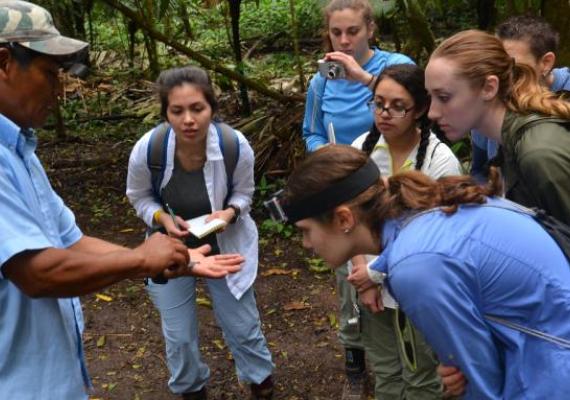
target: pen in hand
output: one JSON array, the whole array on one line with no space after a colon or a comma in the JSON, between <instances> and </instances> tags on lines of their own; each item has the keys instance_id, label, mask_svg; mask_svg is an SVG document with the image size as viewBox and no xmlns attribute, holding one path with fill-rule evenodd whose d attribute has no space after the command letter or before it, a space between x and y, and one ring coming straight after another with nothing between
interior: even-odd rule
<instances>
[{"instance_id":1,"label":"pen in hand","mask_svg":"<svg viewBox=\"0 0 570 400\"><path fill-rule=\"evenodd\" d=\"M165 205L169 214L170 215L175 226L180 232L181 228L177 222L176 219L176 217L172 209L167 202ZM197 264L199 264L199 261L193 262L195 261L189 260L188 267L190 269L191 269Z\"/></svg>"},{"instance_id":2,"label":"pen in hand","mask_svg":"<svg viewBox=\"0 0 570 400\"><path fill-rule=\"evenodd\" d=\"M175 215L172 209L167 202L165 205L170 216L171 217L174 224L177 230L178 228L179 232L181 229L178 223L177 223Z\"/></svg>"}]
</instances>

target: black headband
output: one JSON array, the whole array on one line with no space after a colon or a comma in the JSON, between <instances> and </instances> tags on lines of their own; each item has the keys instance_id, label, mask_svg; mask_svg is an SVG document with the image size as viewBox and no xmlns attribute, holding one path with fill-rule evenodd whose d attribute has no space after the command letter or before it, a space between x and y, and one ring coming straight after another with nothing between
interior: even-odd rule
<instances>
[{"instance_id":1,"label":"black headband","mask_svg":"<svg viewBox=\"0 0 570 400\"><path fill-rule=\"evenodd\" d=\"M334 183L329 187L320 192L311 195L289 204L284 204L282 207L288 222L293 223L306 218L314 217L332 209L337 206L355 197L379 181L380 175L380 171L374 162L369 159L366 164L350 175Z\"/></svg>"}]
</instances>

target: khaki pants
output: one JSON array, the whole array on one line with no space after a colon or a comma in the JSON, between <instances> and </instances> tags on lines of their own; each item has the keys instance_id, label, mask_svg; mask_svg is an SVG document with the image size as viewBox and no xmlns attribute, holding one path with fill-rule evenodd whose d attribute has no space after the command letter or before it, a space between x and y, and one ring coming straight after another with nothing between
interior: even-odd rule
<instances>
[{"instance_id":1,"label":"khaki pants","mask_svg":"<svg viewBox=\"0 0 570 400\"><path fill-rule=\"evenodd\" d=\"M442 399L441 382L436 372L437 362L432 351L425 342L421 334L409 324L410 332L414 336L416 351L416 370L412 371L405 366L401 349L401 344L396 333L395 310L387 308L381 313L374 314L361 306L362 341L365 348L368 364L375 375L375 400L419 400Z\"/></svg>"}]
</instances>

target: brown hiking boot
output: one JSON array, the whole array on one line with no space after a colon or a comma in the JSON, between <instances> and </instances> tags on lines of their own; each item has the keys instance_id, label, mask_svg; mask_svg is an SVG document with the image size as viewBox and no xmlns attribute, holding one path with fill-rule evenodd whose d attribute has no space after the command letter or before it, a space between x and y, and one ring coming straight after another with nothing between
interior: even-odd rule
<instances>
[{"instance_id":1,"label":"brown hiking boot","mask_svg":"<svg viewBox=\"0 0 570 400\"><path fill-rule=\"evenodd\" d=\"M271 400L273 397L273 390L274 386L272 381L272 377L270 374L264 381L259 384L250 384L251 392L252 396L251 397L252 400Z\"/></svg>"}]
</instances>

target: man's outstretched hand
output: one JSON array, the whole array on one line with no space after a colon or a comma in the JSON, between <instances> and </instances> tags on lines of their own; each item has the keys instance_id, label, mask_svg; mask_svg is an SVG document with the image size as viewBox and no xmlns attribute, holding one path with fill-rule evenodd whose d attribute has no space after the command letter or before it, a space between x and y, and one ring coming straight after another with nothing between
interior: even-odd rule
<instances>
[{"instance_id":1,"label":"man's outstretched hand","mask_svg":"<svg viewBox=\"0 0 570 400\"><path fill-rule=\"evenodd\" d=\"M222 278L229 274L240 271L245 260L246 259L239 254L228 254L209 256L205 256L211 251L211 247L207 244L196 249L188 249L191 261L196 264L191 268L187 268L190 275L211 278Z\"/></svg>"}]
</instances>

